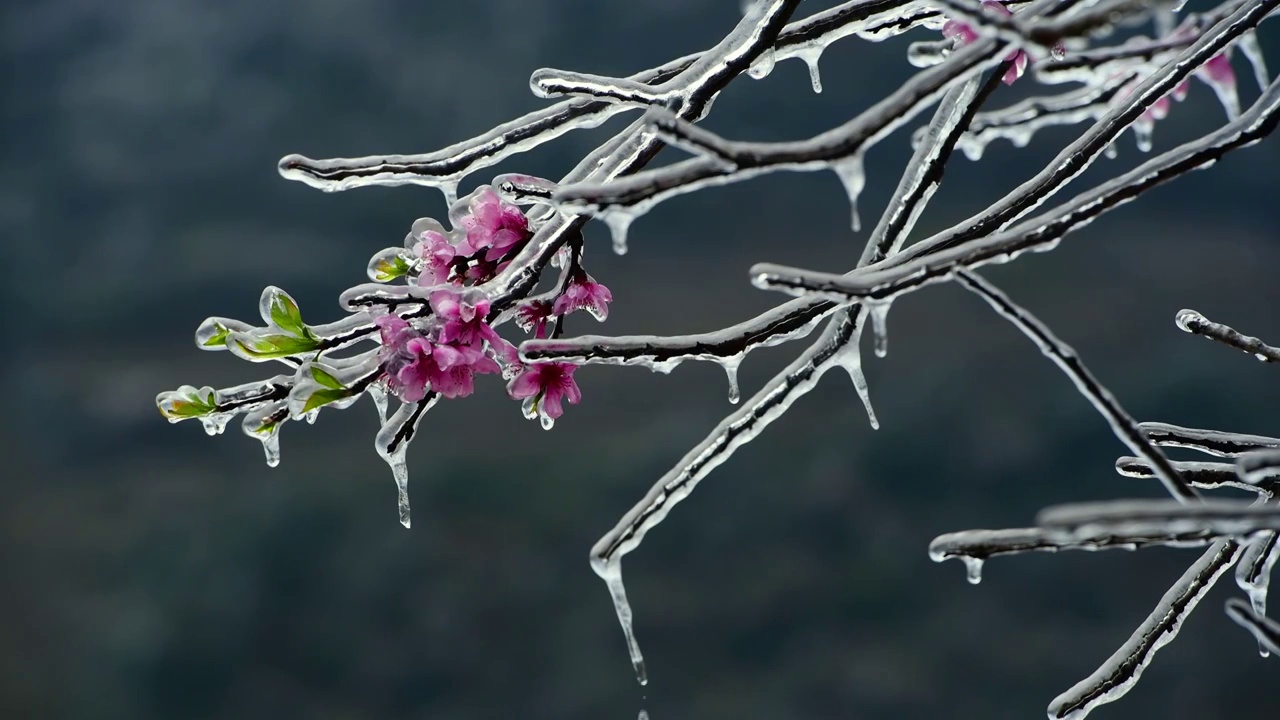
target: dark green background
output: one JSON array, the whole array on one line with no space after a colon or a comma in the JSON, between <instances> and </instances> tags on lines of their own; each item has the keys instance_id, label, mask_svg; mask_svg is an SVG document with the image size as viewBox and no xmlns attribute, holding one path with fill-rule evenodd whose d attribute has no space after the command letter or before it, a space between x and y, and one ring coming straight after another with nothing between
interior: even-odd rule
<instances>
[{"instance_id":1,"label":"dark green background","mask_svg":"<svg viewBox=\"0 0 1280 720\"><path fill-rule=\"evenodd\" d=\"M720 369L689 364L664 377L638 368L589 367L578 374L585 400L545 434L489 378L471 399L439 404L410 452L414 529L398 526L392 478L371 447L377 423L368 402L283 430L283 465L272 471L236 425L212 440L191 423L169 428L154 410L155 393L185 383L227 386L276 372L194 349L191 332L209 314L253 319L263 285L291 291L312 323L340 318L336 295L359 281L371 253L400 242L414 217L444 214L439 192L404 187L327 195L277 177L274 162L289 151L317 157L434 150L541 105L526 84L538 66L624 74L712 44L737 21L736 0L410 2L406 0L9 0L0 11L4 76L0 208L4 359L0 556L0 716L16 718L634 718L643 707L656 720L734 718L1031 718L1118 647L1198 550L1021 557L992 562L980 587L966 585L960 565L930 563L927 542L944 531L1028 524L1043 505L1123 496L1160 497L1158 485L1115 476L1111 462L1125 451L1069 382L984 304L954 286L931 288L898 302L890 318L890 357L865 363L883 430L872 432L846 377L837 372L707 480L625 563L652 684L636 687L606 591L586 563L588 547L730 409ZM1274 138L1123 208L1066 240L1058 250L985 273L1069 341L1137 418L1267 434L1279 432L1280 373L1245 356L1177 331L1172 318L1184 306L1263 337L1280 338L1279 141ZM747 318L782 299L750 288L746 270L758 260L843 270L861 253L839 182L826 174L780 174L667 202L631 227L632 253L614 257L602 224L588 226L588 266L616 297L607 326L575 317L569 333L677 333L709 330ZM1280 660L1261 661L1250 638L1219 610L1235 587L1228 576L1122 703L1098 711L1101 718L1273 718ZM785 61L764 81L738 80L718 102L706 126L741 140L799 139L840 123L889 91L910 72L903 38L880 46L847 39L823 56L824 95L812 95L802 63ZM956 160L918 235L965 218L1030 176L1073 136L1050 131L1023 152L999 143L980 164ZM557 177L622 121L614 121L493 169ZM1156 129L1159 148L1220 125L1223 113L1203 84ZM910 150L902 132L871 153L862 215L872 224ZM803 345L756 352L743 367L744 394L752 393ZM1081 187L1141 159L1126 135L1119 160L1100 162ZM1029 90L1025 81L995 98L1007 103ZM1258 92L1239 62L1246 101ZM805 1L798 17L826 6Z\"/></svg>"}]
</instances>

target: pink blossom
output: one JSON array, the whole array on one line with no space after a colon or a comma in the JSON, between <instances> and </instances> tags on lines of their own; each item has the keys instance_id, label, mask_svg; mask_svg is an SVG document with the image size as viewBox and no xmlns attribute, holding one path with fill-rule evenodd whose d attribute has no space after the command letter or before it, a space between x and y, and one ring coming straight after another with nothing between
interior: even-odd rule
<instances>
[{"instance_id":1,"label":"pink blossom","mask_svg":"<svg viewBox=\"0 0 1280 720\"><path fill-rule=\"evenodd\" d=\"M422 233L421 240L415 247L415 252L423 261L424 265L418 280L418 286L431 286L445 283L448 279L452 262L457 255L457 249L444 234L433 230Z\"/></svg>"},{"instance_id":2,"label":"pink blossom","mask_svg":"<svg viewBox=\"0 0 1280 720\"><path fill-rule=\"evenodd\" d=\"M1212 86L1219 86L1225 88L1234 88L1236 81L1235 74L1231 64L1229 55L1225 52L1214 56L1197 70L1198 75L1208 84Z\"/></svg>"},{"instance_id":3,"label":"pink blossom","mask_svg":"<svg viewBox=\"0 0 1280 720\"><path fill-rule=\"evenodd\" d=\"M534 300L519 306L517 311L516 322L521 329L527 332L533 332L535 337L540 339L546 337L546 326L552 314L552 304L545 300Z\"/></svg>"},{"instance_id":4,"label":"pink blossom","mask_svg":"<svg viewBox=\"0 0 1280 720\"><path fill-rule=\"evenodd\" d=\"M944 37L955 39L958 46L966 46L977 40L979 36L976 30L966 22L954 20L948 20L944 25L941 31ZM1006 57L1012 64L1006 71L1002 79L1006 85L1010 85L1024 74L1029 62L1029 57L1023 50L1015 50ZM1014 15L1002 3L995 0L983 0L981 5L996 14L1007 16Z\"/></svg>"},{"instance_id":5,"label":"pink blossom","mask_svg":"<svg viewBox=\"0 0 1280 720\"><path fill-rule=\"evenodd\" d=\"M469 213L462 218L462 225L466 232L467 255L475 254L485 249L484 260L492 262L505 256L518 244L530 236L527 218L518 207L504 202L490 187L485 187L471 199Z\"/></svg>"},{"instance_id":6,"label":"pink blossom","mask_svg":"<svg viewBox=\"0 0 1280 720\"><path fill-rule=\"evenodd\" d=\"M502 372L497 363L475 347L447 345L433 342L424 336L410 338L398 353L383 365L388 386L403 402L419 402L431 390L446 398L465 397L474 392L474 374L496 374Z\"/></svg>"},{"instance_id":7,"label":"pink blossom","mask_svg":"<svg viewBox=\"0 0 1280 720\"><path fill-rule=\"evenodd\" d=\"M478 346L481 341L487 341L496 353L513 362L516 355L515 347L506 341L488 324L487 319L491 306L490 300L481 291L475 290L463 293L448 289L442 289L431 293L429 300L430 306L438 319L444 323L439 334L439 342L469 346Z\"/></svg>"},{"instance_id":8,"label":"pink blossom","mask_svg":"<svg viewBox=\"0 0 1280 720\"><path fill-rule=\"evenodd\" d=\"M540 405L543 413L553 420L559 418L563 413L562 400L567 399L570 404L578 404L581 399L581 394L573 375L578 367L569 363L552 363L529 365L508 384L508 394L514 399L534 398L535 407Z\"/></svg>"},{"instance_id":9,"label":"pink blossom","mask_svg":"<svg viewBox=\"0 0 1280 720\"><path fill-rule=\"evenodd\" d=\"M585 309L599 321L604 321L608 315L608 306L612 299L612 294L607 287L597 282L584 272L578 271L570 280L563 293L556 300L553 307L553 314L564 315L580 309Z\"/></svg>"}]
</instances>

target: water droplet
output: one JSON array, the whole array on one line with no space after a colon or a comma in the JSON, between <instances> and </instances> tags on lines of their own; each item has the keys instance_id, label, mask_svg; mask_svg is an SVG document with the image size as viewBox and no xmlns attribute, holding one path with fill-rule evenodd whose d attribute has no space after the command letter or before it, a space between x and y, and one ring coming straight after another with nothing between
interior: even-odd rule
<instances>
[{"instance_id":1,"label":"water droplet","mask_svg":"<svg viewBox=\"0 0 1280 720\"><path fill-rule=\"evenodd\" d=\"M553 418L544 411L540 415L540 423L543 430L549 431L553 429L555 421Z\"/></svg>"},{"instance_id":2,"label":"water droplet","mask_svg":"<svg viewBox=\"0 0 1280 720\"><path fill-rule=\"evenodd\" d=\"M1178 328L1185 332L1189 333L1193 332L1193 324L1203 323L1205 319L1201 314L1196 311L1189 309L1184 309L1179 311L1175 318L1175 322Z\"/></svg>"},{"instance_id":3,"label":"water droplet","mask_svg":"<svg viewBox=\"0 0 1280 720\"><path fill-rule=\"evenodd\" d=\"M772 48L762 53L758 57L748 70L748 75L754 79L761 79L769 75L772 71L776 62L775 52Z\"/></svg>"},{"instance_id":4,"label":"water droplet","mask_svg":"<svg viewBox=\"0 0 1280 720\"><path fill-rule=\"evenodd\" d=\"M970 556L960 556L966 567L966 578L969 583L975 585L979 584L982 579L982 571L984 563L984 559Z\"/></svg>"}]
</instances>

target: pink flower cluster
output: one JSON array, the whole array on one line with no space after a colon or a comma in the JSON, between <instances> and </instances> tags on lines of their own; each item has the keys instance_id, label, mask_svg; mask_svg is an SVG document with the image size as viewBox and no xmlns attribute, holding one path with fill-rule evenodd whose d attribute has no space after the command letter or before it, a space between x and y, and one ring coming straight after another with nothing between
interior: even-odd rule
<instances>
[{"instance_id":1,"label":"pink flower cluster","mask_svg":"<svg viewBox=\"0 0 1280 720\"><path fill-rule=\"evenodd\" d=\"M573 376L577 366L567 363L521 364L515 346L503 339L488 322L492 307L489 297L479 288L465 289L459 285L483 283L502 271L532 235L527 216L516 206L503 202L487 185L452 209L454 231L447 232L435 221L424 220L413 250L422 268L417 279L418 286L439 287L428 295L432 316L412 323L393 313L375 319L380 334L383 381L400 400L418 403L431 391L447 399L472 395L476 375L507 373L509 396L523 401L526 416L542 416L545 427L564 413L563 403L578 404L582 394ZM578 310L585 310L599 321L606 320L613 294L578 266L575 254L560 292L546 298L530 300L517 308L516 323L539 339L547 337L549 323Z\"/></svg>"},{"instance_id":2,"label":"pink flower cluster","mask_svg":"<svg viewBox=\"0 0 1280 720\"><path fill-rule=\"evenodd\" d=\"M432 286L452 282L460 284L464 281L485 282L506 268L511 258L532 235L527 218L519 208L501 200L491 187L484 186L471 196L466 209L455 224L454 237L437 230L428 230L421 233L413 252L423 262L418 282L419 286Z\"/></svg>"}]
</instances>

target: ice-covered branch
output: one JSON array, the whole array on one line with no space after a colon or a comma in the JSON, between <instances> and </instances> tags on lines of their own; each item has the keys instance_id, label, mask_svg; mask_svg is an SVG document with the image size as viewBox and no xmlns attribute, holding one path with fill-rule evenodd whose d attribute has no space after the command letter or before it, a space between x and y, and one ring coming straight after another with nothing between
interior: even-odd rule
<instances>
[{"instance_id":1,"label":"ice-covered branch","mask_svg":"<svg viewBox=\"0 0 1280 720\"><path fill-rule=\"evenodd\" d=\"M960 269L1010 261L1026 251L1050 250L1068 233L1157 186L1193 170L1209 166L1229 151L1252 144L1271 133L1280 121L1280 82L1273 81L1249 111L1210 135L1175 148L1049 212L1023 222L1005 231L956 246L939 242L932 245L938 249L918 255L910 262L896 261L919 246L915 246L890 259L844 276L767 264L756 265L751 271L756 286L800 295L810 294L835 301L886 300L928 284L945 281Z\"/></svg>"},{"instance_id":2,"label":"ice-covered branch","mask_svg":"<svg viewBox=\"0 0 1280 720\"><path fill-rule=\"evenodd\" d=\"M1117 438L1149 464L1171 495L1183 503L1199 499L1199 493L1191 487L1161 451L1142 433L1137 424L1113 396L1091 373L1071 348L1060 340L1040 321L1028 311L1014 303L998 288L973 273L961 270L956 277L958 283L977 294L1037 345L1041 352L1063 371L1073 382L1082 395L1092 403L1108 422Z\"/></svg>"},{"instance_id":3,"label":"ice-covered branch","mask_svg":"<svg viewBox=\"0 0 1280 720\"><path fill-rule=\"evenodd\" d=\"M1226 602L1225 609L1228 616L1234 621L1252 633L1259 643L1263 647L1270 653L1280 654L1280 623L1253 611L1246 602L1238 598L1233 598Z\"/></svg>"},{"instance_id":4,"label":"ice-covered branch","mask_svg":"<svg viewBox=\"0 0 1280 720\"><path fill-rule=\"evenodd\" d=\"M1280 474L1280 449L1265 449L1242 454L1237 460L1236 469L1241 479L1250 484L1261 485Z\"/></svg>"},{"instance_id":5,"label":"ice-covered branch","mask_svg":"<svg viewBox=\"0 0 1280 720\"><path fill-rule=\"evenodd\" d=\"M1196 488L1213 490L1226 487L1271 495L1280 494L1280 472L1272 479L1261 480L1257 483L1250 483L1241 479L1237 472L1237 466L1229 463L1172 461L1172 465L1187 482ZM1116 470L1121 475L1134 478L1155 478L1156 474L1149 463L1137 457L1120 457L1115 464Z\"/></svg>"},{"instance_id":6,"label":"ice-covered branch","mask_svg":"<svg viewBox=\"0 0 1280 720\"><path fill-rule=\"evenodd\" d=\"M1158 650L1175 639L1184 621L1227 569L1235 563L1240 553L1240 545L1232 540L1218 540L1200 557L1163 596L1153 611L1121 647L1092 674L1052 701L1048 708L1049 717L1056 720L1079 720L1101 705L1119 699L1135 685Z\"/></svg>"},{"instance_id":7,"label":"ice-covered branch","mask_svg":"<svg viewBox=\"0 0 1280 720\"><path fill-rule=\"evenodd\" d=\"M615 114L634 108L627 105L574 97L515 119L480 135L434 152L410 155L379 155L355 158L312 159L298 154L287 155L278 163L281 176L326 191L338 191L370 186L420 185L440 188L451 203L458 183L470 173L536 147L573 130L597 127ZM936 17L936 11L924 9L923 3L906 0L853 0L786 26L774 43L773 56L776 60L795 57L815 58L827 44L865 30L869 39L881 39ZM692 54L631 76L628 80L658 86L685 71L706 52Z\"/></svg>"},{"instance_id":8,"label":"ice-covered branch","mask_svg":"<svg viewBox=\"0 0 1280 720\"><path fill-rule=\"evenodd\" d=\"M1259 504L1252 501L1209 499L1190 503L1162 500L1121 500L1063 505L1047 508L1038 515L1037 523L1054 537L1064 540L1080 541L1119 534L1171 534L1206 532L1224 536L1245 536L1259 531L1280 529L1280 504Z\"/></svg>"},{"instance_id":9,"label":"ice-covered branch","mask_svg":"<svg viewBox=\"0 0 1280 720\"><path fill-rule=\"evenodd\" d=\"M1095 551L1113 549L1134 550L1154 546L1179 547L1200 547L1216 540L1215 534L1203 531L1175 534L1137 534L1094 537L1078 540L1057 537L1041 528L1015 528L996 530L970 530L940 535L929 544L929 556L935 563L958 558L966 565L968 580L975 584L980 581L983 563L991 557L1038 552L1057 552L1071 550Z\"/></svg>"},{"instance_id":10,"label":"ice-covered branch","mask_svg":"<svg viewBox=\"0 0 1280 720\"><path fill-rule=\"evenodd\" d=\"M1280 448L1280 439L1263 436L1204 429L1189 428L1165 423L1151 422L1143 422L1139 426L1145 435L1158 446L1183 448L1195 450L1218 457L1237 458L1244 454L1257 450Z\"/></svg>"},{"instance_id":11,"label":"ice-covered branch","mask_svg":"<svg viewBox=\"0 0 1280 720\"><path fill-rule=\"evenodd\" d=\"M1246 336L1227 325L1210 321L1197 311L1183 308L1176 316L1176 323L1179 328L1186 332L1202 336L1237 349L1254 356L1258 360L1264 362L1280 362L1280 349L1270 346L1256 337Z\"/></svg>"}]
</instances>

